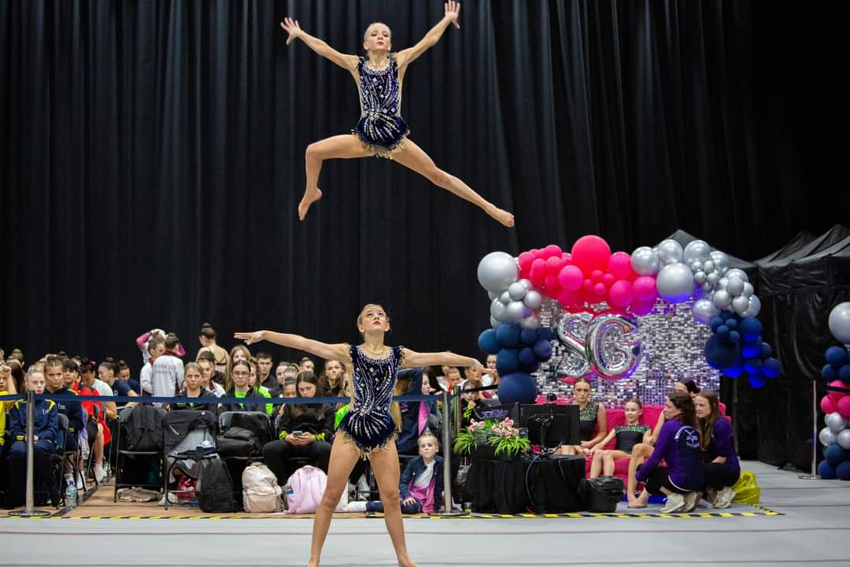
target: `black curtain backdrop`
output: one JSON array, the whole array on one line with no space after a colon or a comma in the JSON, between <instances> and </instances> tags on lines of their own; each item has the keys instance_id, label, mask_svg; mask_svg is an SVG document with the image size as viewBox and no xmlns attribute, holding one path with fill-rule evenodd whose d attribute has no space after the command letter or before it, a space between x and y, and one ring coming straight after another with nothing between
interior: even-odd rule
<instances>
[{"instance_id":1,"label":"black curtain backdrop","mask_svg":"<svg viewBox=\"0 0 850 567\"><path fill-rule=\"evenodd\" d=\"M569 247L581 234L600 233L618 250L653 243L680 227L741 258L758 258L782 245L803 228L817 233L848 217L848 197L838 181L839 147L829 132L838 124L841 36L837 2L799 3L728 1L464 1L460 31L449 28L440 43L412 65L405 80L402 111L416 140L441 166L517 217L516 229L504 229L478 210L393 163L376 159L326 162L320 183L326 195L301 224L295 213L304 188L304 151L309 142L351 130L359 115L356 87L348 73L314 54L301 42L288 47L278 23L286 14L342 52L359 52L364 28L377 19L391 26L395 50L414 44L442 17L442 1L147 1L1 0L0 8L0 181L2 185L0 346L22 348L29 359L60 349L100 359L109 354L139 364L132 338L154 326L175 330L193 355L201 322L211 322L228 348L235 330L268 328L291 331L331 342L355 340L354 319L364 301L383 301L393 319L393 340L418 350L447 349L476 354L476 336L488 323L488 301L476 278L476 264L489 250L520 251L554 242Z\"/></svg>"}]
</instances>

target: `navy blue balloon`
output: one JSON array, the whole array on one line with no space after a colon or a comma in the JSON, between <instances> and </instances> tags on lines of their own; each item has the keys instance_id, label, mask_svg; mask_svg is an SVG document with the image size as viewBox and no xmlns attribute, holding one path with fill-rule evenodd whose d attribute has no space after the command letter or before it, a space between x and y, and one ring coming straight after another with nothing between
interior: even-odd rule
<instances>
[{"instance_id":1,"label":"navy blue balloon","mask_svg":"<svg viewBox=\"0 0 850 567\"><path fill-rule=\"evenodd\" d=\"M830 382L838 379L838 372L830 364L826 364L821 371L821 375L824 380Z\"/></svg>"},{"instance_id":2,"label":"navy blue balloon","mask_svg":"<svg viewBox=\"0 0 850 567\"><path fill-rule=\"evenodd\" d=\"M717 317L713 317L710 321L710 327L713 333L716 333L718 328L722 325L724 324L724 319L718 316Z\"/></svg>"},{"instance_id":3,"label":"navy blue balloon","mask_svg":"<svg viewBox=\"0 0 850 567\"><path fill-rule=\"evenodd\" d=\"M823 479L832 480L837 478L837 473L836 469L825 460L819 463L818 468L818 475Z\"/></svg>"},{"instance_id":4,"label":"navy blue balloon","mask_svg":"<svg viewBox=\"0 0 850 567\"><path fill-rule=\"evenodd\" d=\"M743 367L739 365L736 365L722 371L724 375L730 378L736 378L740 376L744 373Z\"/></svg>"},{"instance_id":5,"label":"navy blue balloon","mask_svg":"<svg viewBox=\"0 0 850 567\"><path fill-rule=\"evenodd\" d=\"M478 345L480 350L486 354L497 354L500 348L500 346L497 341L496 329L487 329L480 334L478 338Z\"/></svg>"},{"instance_id":6,"label":"navy blue balloon","mask_svg":"<svg viewBox=\"0 0 850 567\"><path fill-rule=\"evenodd\" d=\"M540 361L544 361L548 360L551 356L552 350L550 342L541 339L536 342L533 347L534 353Z\"/></svg>"},{"instance_id":7,"label":"navy blue balloon","mask_svg":"<svg viewBox=\"0 0 850 567\"><path fill-rule=\"evenodd\" d=\"M521 364L528 365L532 364L537 361L534 351L531 347L526 346L519 350L518 359Z\"/></svg>"},{"instance_id":8,"label":"navy blue balloon","mask_svg":"<svg viewBox=\"0 0 850 567\"><path fill-rule=\"evenodd\" d=\"M504 404L508 404L517 403L526 404L535 403L537 396L537 384L528 373L522 372L516 372L502 375L498 390L499 403Z\"/></svg>"},{"instance_id":9,"label":"navy blue balloon","mask_svg":"<svg viewBox=\"0 0 850 567\"><path fill-rule=\"evenodd\" d=\"M770 357L763 361L761 370L764 375L769 378L776 378L781 374L782 370L780 361L776 358Z\"/></svg>"},{"instance_id":10,"label":"navy blue balloon","mask_svg":"<svg viewBox=\"0 0 850 567\"><path fill-rule=\"evenodd\" d=\"M497 355L497 369L500 375L504 375L515 371L519 368L518 351L517 349L511 349L507 348L499 351Z\"/></svg>"},{"instance_id":11,"label":"navy blue balloon","mask_svg":"<svg viewBox=\"0 0 850 567\"><path fill-rule=\"evenodd\" d=\"M512 348L517 346L520 338L520 329L519 325L513 324L503 324L496 328L496 337L499 345L504 348Z\"/></svg>"},{"instance_id":12,"label":"navy blue balloon","mask_svg":"<svg viewBox=\"0 0 850 567\"><path fill-rule=\"evenodd\" d=\"M738 326L738 321L733 318L729 318L725 323L726 326L731 330L737 330Z\"/></svg>"},{"instance_id":13,"label":"navy blue balloon","mask_svg":"<svg viewBox=\"0 0 850 567\"><path fill-rule=\"evenodd\" d=\"M772 354L772 348L768 343L762 342L761 356L762 360L768 359Z\"/></svg>"},{"instance_id":14,"label":"navy blue balloon","mask_svg":"<svg viewBox=\"0 0 850 567\"><path fill-rule=\"evenodd\" d=\"M539 367L539 362L535 361L530 364L526 364L520 363L520 371L531 374L537 371Z\"/></svg>"},{"instance_id":15,"label":"navy blue balloon","mask_svg":"<svg viewBox=\"0 0 850 567\"><path fill-rule=\"evenodd\" d=\"M837 466L835 470L836 470L836 476L841 480L850 480L850 461L845 461Z\"/></svg>"},{"instance_id":16,"label":"navy blue balloon","mask_svg":"<svg viewBox=\"0 0 850 567\"><path fill-rule=\"evenodd\" d=\"M766 380L763 376L750 374L748 377L749 384L754 388L758 389L762 388L766 384Z\"/></svg>"},{"instance_id":17,"label":"navy blue balloon","mask_svg":"<svg viewBox=\"0 0 850 567\"><path fill-rule=\"evenodd\" d=\"M762 343L758 340L754 341L747 341L743 342L742 347L742 353L745 358L753 358L760 357L761 353L761 345Z\"/></svg>"},{"instance_id":18,"label":"navy blue balloon","mask_svg":"<svg viewBox=\"0 0 850 567\"><path fill-rule=\"evenodd\" d=\"M540 328L536 331L538 331L538 339L548 340L552 340L554 336L553 332L551 328Z\"/></svg>"},{"instance_id":19,"label":"navy blue balloon","mask_svg":"<svg viewBox=\"0 0 850 567\"><path fill-rule=\"evenodd\" d=\"M738 331L730 331L728 337L728 341L732 343L736 344L740 342L740 335Z\"/></svg>"},{"instance_id":20,"label":"navy blue balloon","mask_svg":"<svg viewBox=\"0 0 850 567\"><path fill-rule=\"evenodd\" d=\"M520 337L520 343L525 346L532 347L538 339L538 333L536 329L530 329L526 328L521 330Z\"/></svg>"},{"instance_id":21,"label":"navy blue balloon","mask_svg":"<svg viewBox=\"0 0 850 567\"><path fill-rule=\"evenodd\" d=\"M831 364L836 371L840 370L841 367L848 362L848 354L846 350L839 346L830 346L825 353L825 358L828 363Z\"/></svg>"},{"instance_id":22,"label":"navy blue balloon","mask_svg":"<svg viewBox=\"0 0 850 567\"><path fill-rule=\"evenodd\" d=\"M850 383L850 364L845 364L838 373L838 378L842 381L846 383Z\"/></svg>"},{"instance_id":23,"label":"navy blue balloon","mask_svg":"<svg viewBox=\"0 0 850 567\"><path fill-rule=\"evenodd\" d=\"M747 317L742 320L739 326L739 330L746 341L752 341L760 337L762 330L762 324L756 317Z\"/></svg>"},{"instance_id":24,"label":"navy blue balloon","mask_svg":"<svg viewBox=\"0 0 850 567\"><path fill-rule=\"evenodd\" d=\"M724 341L728 340L729 335L730 333L729 328L725 325L721 325L717 330L716 335L720 340Z\"/></svg>"},{"instance_id":25,"label":"navy blue balloon","mask_svg":"<svg viewBox=\"0 0 850 567\"><path fill-rule=\"evenodd\" d=\"M743 367L745 371L749 374L760 374L762 369L762 361L757 358L749 358L744 360Z\"/></svg>"},{"instance_id":26,"label":"navy blue balloon","mask_svg":"<svg viewBox=\"0 0 850 567\"><path fill-rule=\"evenodd\" d=\"M725 321L729 319L734 319L735 315L732 311L728 310L724 310L720 312L720 317Z\"/></svg>"},{"instance_id":27,"label":"navy blue balloon","mask_svg":"<svg viewBox=\"0 0 850 567\"><path fill-rule=\"evenodd\" d=\"M825 448L824 452L824 456L827 462L833 466L836 467L841 463L845 461L845 452L843 448L836 443Z\"/></svg>"},{"instance_id":28,"label":"navy blue balloon","mask_svg":"<svg viewBox=\"0 0 850 567\"><path fill-rule=\"evenodd\" d=\"M707 362L714 368L720 370L725 370L739 364L741 359L741 349L739 345L722 342L718 337L710 337L705 345L704 352Z\"/></svg>"}]
</instances>

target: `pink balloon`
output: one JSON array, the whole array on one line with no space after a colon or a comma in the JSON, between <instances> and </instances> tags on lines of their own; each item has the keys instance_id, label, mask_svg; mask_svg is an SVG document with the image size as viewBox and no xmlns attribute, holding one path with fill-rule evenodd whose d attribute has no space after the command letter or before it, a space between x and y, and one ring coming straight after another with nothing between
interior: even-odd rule
<instances>
[{"instance_id":1,"label":"pink balloon","mask_svg":"<svg viewBox=\"0 0 850 567\"><path fill-rule=\"evenodd\" d=\"M608 267L608 262L611 255L611 251L609 246L605 240L598 236L592 235L588 235L580 238L576 241L572 248L572 255L573 263L579 267L585 274L589 274L596 270L600 270L605 271Z\"/></svg>"},{"instance_id":2,"label":"pink balloon","mask_svg":"<svg viewBox=\"0 0 850 567\"><path fill-rule=\"evenodd\" d=\"M823 412L827 414L831 414L837 410L835 402L827 395L825 395L820 402L820 406Z\"/></svg>"},{"instance_id":3,"label":"pink balloon","mask_svg":"<svg viewBox=\"0 0 850 567\"><path fill-rule=\"evenodd\" d=\"M597 296L602 297L606 295L607 289L603 283L599 282L600 283L596 283L593 289L593 293Z\"/></svg>"},{"instance_id":4,"label":"pink balloon","mask_svg":"<svg viewBox=\"0 0 850 567\"><path fill-rule=\"evenodd\" d=\"M521 271L527 273L530 271L532 264L535 259L534 255L530 252L524 252L519 255L518 259L518 263Z\"/></svg>"},{"instance_id":5,"label":"pink balloon","mask_svg":"<svg viewBox=\"0 0 850 567\"><path fill-rule=\"evenodd\" d=\"M648 301L644 301L636 298L629 306L629 310L636 315L641 316L646 315L651 312L655 304L655 300Z\"/></svg>"},{"instance_id":6,"label":"pink balloon","mask_svg":"<svg viewBox=\"0 0 850 567\"><path fill-rule=\"evenodd\" d=\"M829 391L828 395L834 402L838 403L842 399L848 396L848 394L841 392L833 391ZM839 380L835 380L828 385L835 387L841 388L850 389L850 384L847 384Z\"/></svg>"},{"instance_id":7,"label":"pink balloon","mask_svg":"<svg viewBox=\"0 0 850 567\"><path fill-rule=\"evenodd\" d=\"M614 283L609 290L610 303L618 307L625 307L631 304L634 299L633 288L632 284L626 280L621 280Z\"/></svg>"},{"instance_id":8,"label":"pink balloon","mask_svg":"<svg viewBox=\"0 0 850 567\"><path fill-rule=\"evenodd\" d=\"M553 244L549 244L543 251L546 259L557 256L560 257L562 253L560 246Z\"/></svg>"},{"instance_id":9,"label":"pink balloon","mask_svg":"<svg viewBox=\"0 0 850 567\"><path fill-rule=\"evenodd\" d=\"M542 286L544 282L546 276L545 261L538 258L532 264L531 269L529 273L529 278L535 286Z\"/></svg>"},{"instance_id":10,"label":"pink balloon","mask_svg":"<svg viewBox=\"0 0 850 567\"><path fill-rule=\"evenodd\" d=\"M557 276L564 265L563 259L559 256L554 256L546 259L547 274Z\"/></svg>"},{"instance_id":11,"label":"pink balloon","mask_svg":"<svg viewBox=\"0 0 850 567\"><path fill-rule=\"evenodd\" d=\"M630 256L627 252L617 251L609 257L608 268L609 272L613 274L616 280L633 280L636 275L632 269Z\"/></svg>"},{"instance_id":12,"label":"pink balloon","mask_svg":"<svg viewBox=\"0 0 850 567\"><path fill-rule=\"evenodd\" d=\"M589 278L585 278L583 282L582 289L586 292L592 292L594 285L593 281Z\"/></svg>"},{"instance_id":13,"label":"pink balloon","mask_svg":"<svg viewBox=\"0 0 850 567\"><path fill-rule=\"evenodd\" d=\"M561 290L557 297L558 302L565 308L573 307L579 305L583 303L582 297L580 292L575 291Z\"/></svg>"},{"instance_id":14,"label":"pink balloon","mask_svg":"<svg viewBox=\"0 0 850 567\"><path fill-rule=\"evenodd\" d=\"M654 301L657 295L656 281L654 277L648 276L642 276L635 279L633 283L633 291L635 298L643 302L652 302L654 305Z\"/></svg>"},{"instance_id":15,"label":"pink balloon","mask_svg":"<svg viewBox=\"0 0 850 567\"><path fill-rule=\"evenodd\" d=\"M846 418L850 418L850 396L846 396L837 402L836 409L841 415Z\"/></svg>"},{"instance_id":16,"label":"pink balloon","mask_svg":"<svg viewBox=\"0 0 850 567\"><path fill-rule=\"evenodd\" d=\"M553 275L547 275L545 278L545 286L546 290L554 290L556 297L558 292L561 288L560 283L557 276Z\"/></svg>"},{"instance_id":17,"label":"pink balloon","mask_svg":"<svg viewBox=\"0 0 850 567\"><path fill-rule=\"evenodd\" d=\"M560 292L560 288L552 288L544 287L542 291L545 296L551 299L557 299L558 295Z\"/></svg>"},{"instance_id":18,"label":"pink balloon","mask_svg":"<svg viewBox=\"0 0 850 567\"><path fill-rule=\"evenodd\" d=\"M566 252L562 252L562 257L568 265L572 263L572 256L570 253Z\"/></svg>"},{"instance_id":19,"label":"pink balloon","mask_svg":"<svg viewBox=\"0 0 850 567\"><path fill-rule=\"evenodd\" d=\"M562 288L570 291L574 291L580 288L583 283L583 275L581 271L578 267L571 265L567 265L561 269L558 277Z\"/></svg>"},{"instance_id":20,"label":"pink balloon","mask_svg":"<svg viewBox=\"0 0 850 567\"><path fill-rule=\"evenodd\" d=\"M607 273L603 276L602 283L607 287L605 288L609 288L615 283L616 279L613 274L609 273Z\"/></svg>"}]
</instances>

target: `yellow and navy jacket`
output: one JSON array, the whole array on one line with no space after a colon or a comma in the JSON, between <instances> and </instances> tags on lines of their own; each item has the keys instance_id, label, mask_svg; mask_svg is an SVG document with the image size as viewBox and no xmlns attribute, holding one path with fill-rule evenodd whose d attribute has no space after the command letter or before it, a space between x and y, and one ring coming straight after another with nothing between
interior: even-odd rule
<instances>
[{"instance_id":1,"label":"yellow and navy jacket","mask_svg":"<svg viewBox=\"0 0 850 567\"><path fill-rule=\"evenodd\" d=\"M48 400L36 400L34 415L34 433L38 440L49 440L55 443L58 433L58 408L55 402ZM26 402L19 399L8 413L9 423L9 430L11 434L12 442L25 440L26 430Z\"/></svg>"},{"instance_id":2,"label":"yellow and navy jacket","mask_svg":"<svg viewBox=\"0 0 850 567\"><path fill-rule=\"evenodd\" d=\"M81 402L76 401L74 402L56 401L59 413L66 415L69 423L69 433L74 436L85 428L85 416ZM54 392L45 389L45 394L49 395L64 396L78 396L77 392L64 386Z\"/></svg>"}]
</instances>

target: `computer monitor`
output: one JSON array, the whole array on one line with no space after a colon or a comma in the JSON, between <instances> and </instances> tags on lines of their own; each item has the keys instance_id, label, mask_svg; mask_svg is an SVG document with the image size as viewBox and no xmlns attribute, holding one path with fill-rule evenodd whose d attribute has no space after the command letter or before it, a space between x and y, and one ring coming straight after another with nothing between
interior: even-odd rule
<instances>
[{"instance_id":1,"label":"computer monitor","mask_svg":"<svg viewBox=\"0 0 850 567\"><path fill-rule=\"evenodd\" d=\"M546 448L554 448L560 444L567 445L576 445L580 444L579 409L578 405L567 405L545 404L541 405L523 404L520 408L520 426L528 429L528 437L531 442Z\"/></svg>"}]
</instances>

